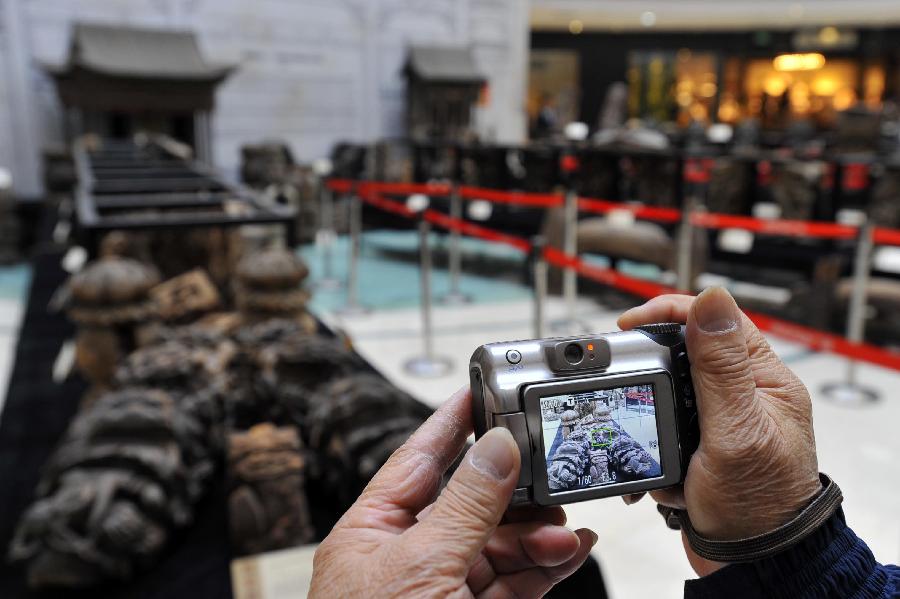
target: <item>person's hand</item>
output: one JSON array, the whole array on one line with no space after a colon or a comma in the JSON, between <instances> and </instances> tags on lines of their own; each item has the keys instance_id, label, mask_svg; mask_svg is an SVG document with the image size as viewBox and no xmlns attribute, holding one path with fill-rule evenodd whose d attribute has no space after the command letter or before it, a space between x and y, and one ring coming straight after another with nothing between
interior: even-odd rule
<instances>
[{"instance_id":1,"label":"person's hand","mask_svg":"<svg viewBox=\"0 0 900 599\"><path fill-rule=\"evenodd\" d=\"M755 325L741 312L728 292L721 288L708 288L696 298L678 295L661 296L624 313L617 322L623 330L645 324L661 322L686 322L686 342L697 399L701 435L699 447L692 457L683 486L650 493L657 502L687 511L695 530L707 538L731 541L772 531L795 517L820 490L809 392L799 379L774 353ZM682 536L692 568L702 576L723 566L697 557ZM625 498L628 504L641 497L634 496Z\"/></svg>"},{"instance_id":2,"label":"person's hand","mask_svg":"<svg viewBox=\"0 0 900 599\"><path fill-rule=\"evenodd\" d=\"M438 494L443 474L459 454L472 430L470 393L466 389L454 395L390 458L316 551L310 598L357 597L540 597L584 563L597 536L585 529L573 532L563 526L566 514L559 508L530 509L511 512L501 524L520 471L520 456L514 440L506 429L493 428L471 448L445 488Z\"/></svg>"}]
</instances>

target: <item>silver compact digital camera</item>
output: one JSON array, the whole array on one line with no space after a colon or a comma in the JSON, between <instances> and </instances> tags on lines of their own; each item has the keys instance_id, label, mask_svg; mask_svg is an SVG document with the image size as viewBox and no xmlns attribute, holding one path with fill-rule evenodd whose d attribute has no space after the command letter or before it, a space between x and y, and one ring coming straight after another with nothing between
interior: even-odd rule
<instances>
[{"instance_id":1,"label":"silver compact digital camera","mask_svg":"<svg viewBox=\"0 0 900 599\"><path fill-rule=\"evenodd\" d=\"M494 427L506 427L517 441L521 454L522 469L511 504L555 505L646 491L677 485L683 480L690 457L699 443L699 425L682 325L670 323L641 326L633 330L586 336L491 343L478 348L471 357L470 372L476 438Z\"/></svg>"}]
</instances>

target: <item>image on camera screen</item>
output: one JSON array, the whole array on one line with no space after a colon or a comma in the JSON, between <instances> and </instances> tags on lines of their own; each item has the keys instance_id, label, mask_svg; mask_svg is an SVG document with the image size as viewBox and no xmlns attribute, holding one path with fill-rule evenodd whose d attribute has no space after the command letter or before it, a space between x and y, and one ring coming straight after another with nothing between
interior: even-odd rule
<instances>
[{"instance_id":1,"label":"image on camera screen","mask_svg":"<svg viewBox=\"0 0 900 599\"><path fill-rule=\"evenodd\" d=\"M653 385L647 384L547 397L540 399L544 448L550 494L661 477L658 434Z\"/></svg>"}]
</instances>

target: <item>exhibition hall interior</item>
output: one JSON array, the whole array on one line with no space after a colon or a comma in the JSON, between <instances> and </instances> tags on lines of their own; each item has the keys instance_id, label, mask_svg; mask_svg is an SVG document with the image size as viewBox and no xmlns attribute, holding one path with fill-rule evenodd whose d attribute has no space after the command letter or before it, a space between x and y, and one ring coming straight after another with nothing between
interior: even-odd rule
<instances>
[{"instance_id":1,"label":"exhibition hall interior","mask_svg":"<svg viewBox=\"0 0 900 599\"><path fill-rule=\"evenodd\" d=\"M724 287L811 395L818 468L840 484L846 520L882 564L900 561L900 459L900 149L900 5L894 0L293 0L0 0L0 597L306 598L316 549L392 454L458 389L472 384L475 421L516 430L512 416L521 415L521 455L535 461L533 488L582 495L637 480L671 480L676 439L684 450L680 375L638 378L533 396L534 384L602 375L651 352L610 339L623 312L661 295ZM569 529L590 528L600 536L587 561L549 597L677 598L694 574L677 531L669 530L650 497L628 506L618 495L565 505ZM512 397L514 415L500 409L500 387ZM553 339L578 338L575 349Z\"/></svg>"}]
</instances>

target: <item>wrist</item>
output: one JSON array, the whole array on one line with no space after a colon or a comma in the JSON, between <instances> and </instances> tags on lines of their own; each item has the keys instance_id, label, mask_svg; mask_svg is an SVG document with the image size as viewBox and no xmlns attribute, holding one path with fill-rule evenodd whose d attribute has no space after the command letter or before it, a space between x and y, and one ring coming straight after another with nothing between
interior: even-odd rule
<instances>
[{"instance_id":1,"label":"wrist","mask_svg":"<svg viewBox=\"0 0 900 599\"><path fill-rule=\"evenodd\" d=\"M796 516L773 530L760 534L734 539L722 540L712 539L697 532L687 512L680 512L679 523L693 550L697 555L708 560L723 562L751 562L775 555L801 543L805 539L811 535L838 510L843 498L839 487L826 475L820 474L822 489Z\"/></svg>"},{"instance_id":2,"label":"wrist","mask_svg":"<svg viewBox=\"0 0 900 599\"><path fill-rule=\"evenodd\" d=\"M842 512L838 510L812 534L800 543L776 555L753 562L728 565L698 579L686 581L684 599L709 599L728 596L763 597L770 599L792 599L803 596L851 596L867 581L877 582L877 564L868 548L847 528Z\"/></svg>"},{"instance_id":3,"label":"wrist","mask_svg":"<svg viewBox=\"0 0 900 599\"><path fill-rule=\"evenodd\" d=\"M695 531L707 538L719 541L728 541L747 538L765 534L775 530L797 517L823 491L823 484L817 473L810 479L795 482L787 486L754 489L749 491L746 497L711 497L708 506L697 506L701 509L692 510L689 506L688 512L691 516ZM735 506L745 506L744 510ZM721 507L728 506L724 512Z\"/></svg>"}]
</instances>

